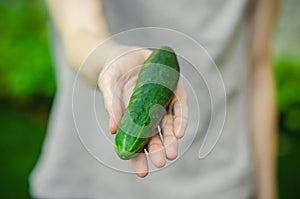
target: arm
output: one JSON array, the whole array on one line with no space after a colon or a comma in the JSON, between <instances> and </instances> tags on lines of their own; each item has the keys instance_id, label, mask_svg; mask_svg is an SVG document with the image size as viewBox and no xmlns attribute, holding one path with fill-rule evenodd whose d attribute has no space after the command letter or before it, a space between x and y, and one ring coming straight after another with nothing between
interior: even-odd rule
<instances>
[{"instance_id":1,"label":"arm","mask_svg":"<svg viewBox=\"0 0 300 199\"><path fill-rule=\"evenodd\" d=\"M75 71L79 72L89 82L96 85L100 71L101 71L107 58L117 46L116 44L109 45L106 51L99 53L98 63L94 66L89 68L85 67L79 71L81 65L85 58L89 55L90 51L96 47L100 43L109 37L108 29L101 8L101 1L97 0L45 0L52 18L62 39L68 61Z\"/></svg>"},{"instance_id":2,"label":"arm","mask_svg":"<svg viewBox=\"0 0 300 199\"><path fill-rule=\"evenodd\" d=\"M50 13L55 24L62 39L67 58L71 66L82 76L89 82L95 85L97 84L104 97L104 104L109 116L110 128L111 133L115 133L124 111L126 100L126 96L131 96L130 89L132 92L138 74L133 74L128 78L123 79L125 75L135 67L142 65L150 54L150 50L142 49L131 52L115 60L109 66L104 68L105 63L114 53L130 49L132 47L126 47L113 42L106 44L105 51L100 52L97 48L97 60L93 60L88 67L80 68L81 64L88 56L91 51L110 36L108 32L107 25L102 12L100 0L46 0ZM152 163L157 167L163 167L167 159L171 160L176 158L178 151L178 144L177 140L183 136L187 123L187 99L185 90L180 82L175 92L180 99L174 97L169 107L173 112L165 116L164 121L166 121L162 131L164 135L163 142L158 135L152 137L149 142L147 149ZM148 164L145 154L141 153L135 158L130 160L138 176L143 177L148 174Z\"/></svg>"},{"instance_id":3,"label":"arm","mask_svg":"<svg viewBox=\"0 0 300 199\"><path fill-rule=\"evenodd\" d=\"M279 0L258 0L255 3L251 27L251 45L250 56L251 61L250 92L250 113L251 125L256 171L256 175L257 195L259 199L276 199L276 147L277 119L275 97L275 92L274 79L272 71L271 60L273 32L276 23L276 18L279 6Z\"/></svg>"}]
</instances>

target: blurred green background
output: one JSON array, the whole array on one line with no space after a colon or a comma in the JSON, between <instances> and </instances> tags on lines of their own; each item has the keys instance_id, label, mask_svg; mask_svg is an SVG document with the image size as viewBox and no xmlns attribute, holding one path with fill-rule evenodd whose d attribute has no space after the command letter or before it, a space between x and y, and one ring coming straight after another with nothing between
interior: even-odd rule
<instances>
[{"instance_id":1,"label":"blurred green background","mask_svg":"<svg viewBox=\"0 0 300 199\"><path fill-rule=\"evenodd\" d=\"M0 138L2 142L0 146L1 153L0 176L0 195L4 198L30 198L28 191L28 176L38 157L44 136L49 112L55 89L55 78L52 63L47 26L47 11L42 0L0 0L0 11L1 15L0 24L0 119L1 130ZM279 123L278 170L279 194L281 199L292 198L300 198L300 162L300 60L300 11L300 0L285 0L282 8L275 40L274 57L274 70L276 75L279 113Z\"/></svg>"}]
</instances>

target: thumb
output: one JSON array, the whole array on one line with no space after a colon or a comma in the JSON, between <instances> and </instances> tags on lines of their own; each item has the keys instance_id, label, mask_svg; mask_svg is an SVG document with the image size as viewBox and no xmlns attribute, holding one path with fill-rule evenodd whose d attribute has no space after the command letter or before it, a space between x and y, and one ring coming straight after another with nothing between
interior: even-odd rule
<instances>
[{"instance_id":1,"label":"thumb","mask_svg":"<svg viewBox=\"0 0 300 199\"><path fill-rule=\"evenodd\" d=\"M99 87L101 92L102 92L104 100L104 105L109 117L109 127L110 131L112 134L116 133L119 124L121 120L124 108L123 101L122 103L121 90L119 86L112 87L113 83L112 84L111 80L112 79L108 80L99 81Z\"/></svg>"}]
</instances>

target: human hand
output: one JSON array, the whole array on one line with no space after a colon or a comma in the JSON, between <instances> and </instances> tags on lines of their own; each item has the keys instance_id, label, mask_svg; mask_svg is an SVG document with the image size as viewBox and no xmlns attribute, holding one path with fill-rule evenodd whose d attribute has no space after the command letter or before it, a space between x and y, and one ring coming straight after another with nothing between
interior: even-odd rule
<instances>
[{"instance_id":1,"label":"human hand","mask_svg":"<svg viewBox=\"0 0 300 199\"><path fill-rule=\"evenodd\" d=\"M135 86L140 67L152 52L146 49L142 49L138 50L132 51L124 55L107 65L108 67L104 68L99 77L98 85L104 97L104 101L105 107L109 115L109 125L111 133L115 134L129 100ZM148 151L151 162L158 168L163 167L166 163L166 159L171 160L175 159L178 154L178 139L183 137L187 124L188 111L187 102L187 96L185 90L181 81L180 80L174 94L175 94L167 108L167 113L163 118L161 124L161 128L163 140L161 140L158 133L151 137L147 145L146 150ZM148 166L146 156L144 153L139 153L138 155L130 160L136 172L139 177L145 177L148 173Z\"/></svg>"}]
</instances>

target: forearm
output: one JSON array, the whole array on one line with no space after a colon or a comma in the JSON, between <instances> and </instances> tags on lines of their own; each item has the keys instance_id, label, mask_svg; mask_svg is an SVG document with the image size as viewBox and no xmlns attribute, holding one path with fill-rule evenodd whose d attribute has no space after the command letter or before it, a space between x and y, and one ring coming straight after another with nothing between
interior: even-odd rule
<instances>
[{"instance_id":1,"label":"forearm","mask_svg":"<svg viewBox=\"0 0 300 199\"><path fill-rule=\"evenodd\" d=\"M116 48L116 44L111 42L110 44L106 43L106 48L97 58L97 64L94 64L88 67L80 68L84 60L95 47L109 37L109 34L105 20L102 13L101 2L98 0L46 0L51 16L61 36L67 58L71 66L91 83L96 83L100 72L104 65L106 59L111 52Z\"/></svg>"},{"instance_id":2,"label":"forearm","mask_svg":"<svg viewBox=\"0 0 300 199\"><path fill-rule=\"evenodd\" d=\"M251 113L251 122L254 153L255 158L256 174L256 180L258 199L272 199L276 198L276 148L277 138L276 133L277 119L275 99L275 93L274 82L271 67L269 63L265 62L263 66L257 66L257 71L252 74L251 81L251 105L250 109Z\"/></svg>"},{"instance_id":3,"label":"forearm","mask_svg":"<svg viewBox=\"0 0 300 199\"><path fill-rule=\"evenodd\" d=\"M272 199L276 198L276 133L277 119L275 99L275 89L271 63L272 57L272 53L273 33L275 29L276 21L280 3L279 0L257 0L254 7L251 26L250 55L251 61L250 96L250 102L251 123L256 171L256 180L258 199Z\"/></svg>"}]
</instances>

